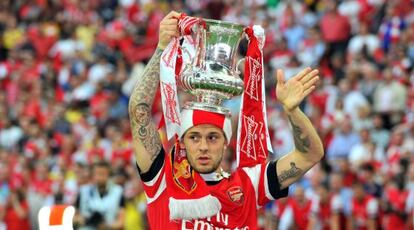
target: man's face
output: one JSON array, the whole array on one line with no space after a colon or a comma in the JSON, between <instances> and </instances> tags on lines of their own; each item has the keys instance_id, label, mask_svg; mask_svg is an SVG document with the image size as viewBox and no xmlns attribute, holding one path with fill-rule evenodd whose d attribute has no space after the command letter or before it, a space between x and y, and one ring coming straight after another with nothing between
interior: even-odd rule
<instances>
[{"instance_id":1,"label":"man's face","mask_svg":"<svg viewBox=\"0 0 414 230\"><path fill-rule=\"evenodd\" d=\"M223 154L226 148L226 139L222 130L212 125L206 124L191 127L184 135L181 147L186 149L187 153L187 158L190 164L194 169L196 171L200 173L210 173L216 171L219 167L222 160Z\"/></svg>"},{"instance_id":2,"label":"man's face","mask_svg":"<svg viewBox=\"0 0 414 230\"><path fill-rule=\"evenodd\" d=\"M102 186L106 184L109 178L109 173L110 175L109 169L105 167L97 166L98 167L94 167L93 172L93 177L94 181L98 186Z\"/></svg>"}]
</instances>

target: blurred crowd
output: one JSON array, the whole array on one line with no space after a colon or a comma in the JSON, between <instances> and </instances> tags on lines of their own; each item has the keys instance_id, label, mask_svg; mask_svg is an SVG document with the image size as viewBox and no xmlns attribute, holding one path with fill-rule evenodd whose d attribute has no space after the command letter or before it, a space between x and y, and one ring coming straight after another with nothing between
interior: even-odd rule
<instances>
[{"instance_id":1,"label":"blurred crowd","mask_svg":"<svg viewBox=\"0 0 414 230\"><path fill-rule=\"evenodd\" d=\"M131 134L128 115L128 99L138 76L142 72L158 42L158 24L165 14L173 10L193 16L236 22L245 25L261 24L267 32L264 53L268 117L274 152L273 159L281 157L294 147L290 125L276 99L274 71L279 68L285 70L286 77L292 76L306 66L319 68L321 79L317 88L306 100L302 106L322 138L325 148L325 158L298 183L290 188L290 197L272 203L262 209L258 220L262 229L337 229L347 227L353 229L414 229L414 2L410 0L285 0L208 0L168 1L141 0L4 0L0 2L0 229L24 230L37 228L37 213L42 206L57 204L72 204L78 209L75 221L79 229L146 229L145 199L131 148ZM233 129L237 130L239 98L225 103L233 112ZM223 169L231 170L234 157L235 142L233 141L223 163ZM160 121L161 107L157 102L153 109L154 121ZM240 57L245 50L246 41L242 40L240 48Z\"/></svg>"}]
</instances>

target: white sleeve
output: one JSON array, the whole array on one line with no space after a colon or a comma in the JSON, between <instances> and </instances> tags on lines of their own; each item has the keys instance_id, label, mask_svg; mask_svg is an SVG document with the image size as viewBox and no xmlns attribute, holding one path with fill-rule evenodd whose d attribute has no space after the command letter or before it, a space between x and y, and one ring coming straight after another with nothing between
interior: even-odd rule
<instances>
[{"instance_id":1,"label":"white sleeve","mask_svg":"<svg viewBox=\"0 0 414 230\"><path fill-rule=\"evenodd\" d=\"M414 208L414 188L412 191L411 189L407 198L406 208L406 212L410 213L413 212Z\"/></svg>"},{"instance_id":2,"label":"white sleeve","mask_svg":"<svg viewBox=\"0 0 414 230\"><path fill-rule=\"evenodd\" d=\"M244 167L242 168L249 178L253 186L255 193L256 200L256 204L258 205L258 201L257 203L258 197L258 190L260 177L261 171L261 164L259 164L253 167Z\"/></svg>"},{"instance_id":3,"label":"white sleeve","mask_svg":"<svg viewBox=\"0 0 414 230\"><path fill-rule=\"evenodd\" d=\"M311 216L317 216L319 213L320 212L319 208L320 210L319 206L320 200L317 196L316 198L313 198L311 202L312 202L311 205Z\"/></svg>"},{"instance_id":4,"label":"white sleeve","mask_svg":"<svg viewBox=\"0 0 414 230\"><path fill-rule=\"evenodd\" d=\"M289 206L287 207L286 207L282 215L281 216L278 227L278 230L287 230L291 229L291 228L293 224L293 212L291 207Z\"/></svg>"},{"instance_id":5,"label":"white sleeve","mask_svg":"<svg viewBox=\"0 0 414 230\"><path fill-rule=\"evenodd\" d=\"M331 203L331 210L332 210L336 213L341 212L343 209L343 203L341 199L340 195L336 195L334 196L333 197Z\"/></svg>"},{"instance_id":6,"label":"white sleeve","mask_svg":"<svg viewBox=\"0 0 414 230\"><path fill-rule=\"evenodd\" d=\"M374 218L377 217L378 211L378 201L375 199L371 199L368 203L366 209L367 207L367 213L370 218Z\"/></svg>"},{"instance_id":7,"label":"white sleeve","mask_svg":"<svg viewBox=\"0 0 414 230\"><path fill-rule=\"evenodd\" d=\"M279 184L277 177L276 169L277 161L270 162L261 164L251 167L243 167L242 169L250 180L254 189L256 197L257 206L259 207L264 205L271 200L273 200L285 197L288 195L288 187L281 190Z\"/></svg>"}]
</instances>

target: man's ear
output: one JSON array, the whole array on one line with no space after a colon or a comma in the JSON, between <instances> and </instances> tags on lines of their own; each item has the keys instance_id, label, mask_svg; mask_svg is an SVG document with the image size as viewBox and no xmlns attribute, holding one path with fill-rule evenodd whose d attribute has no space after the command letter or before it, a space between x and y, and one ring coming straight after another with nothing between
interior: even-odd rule
<instances>
[{"instance_id":1,"label":"man's ear","mask_svg":"<svg viewBox=\"0 0 414 230\"><path fill-rule=\"evenodd\" d=\"M180 145L181 150L182 149L186 149L185 144L184 145L183 141L182 139L179 143Z\"/></svg>"}]
</instances>

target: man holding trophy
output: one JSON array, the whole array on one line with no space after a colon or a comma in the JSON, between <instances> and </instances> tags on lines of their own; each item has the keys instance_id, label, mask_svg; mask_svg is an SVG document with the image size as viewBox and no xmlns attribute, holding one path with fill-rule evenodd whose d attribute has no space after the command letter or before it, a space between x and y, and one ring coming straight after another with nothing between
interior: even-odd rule
<instances>
[{"instance_id":1,"label":"man holding trophy","mask_svg":"<svg viewBox=\"0 0 414 230\"><path fill-rule=\"evenodd\" d=\"M192 18L176 12L171 12L160 22L159 40L158 47L139 79L130 98L129 110L133 135L133 145L137 165L147 197L149 224L151 229L257 229L257 209L272 200L287 196L288 186L297 181L324 156L323 149L321 141L311 123L298 106L303 99L313 91L318 80L318 71L307 67L285 83L283 71L278 70L276 92L277 96L289 118L293 131L295 149L288 154L274 162L267 162L266 157L271 148L268 135L264 91L262 50L264 39L264 30L259 26L243 28L241 25L207 19ZM224 172L220 165L225 151L232 135L229 110L222 106L222 101L243 93L237 138L237 168L231 173ZM151 109L158 86L161 92L167 136L176 140L174 148L168 152L164 150L156 127L151 118ZM238 76L237 65L234 57L243 32L248 37L249 45L245 61L245 71L243 82ZM177 98L177 86L196 97L196 101L187 102L180 110Z\"/></svg>"}]
</instances>

